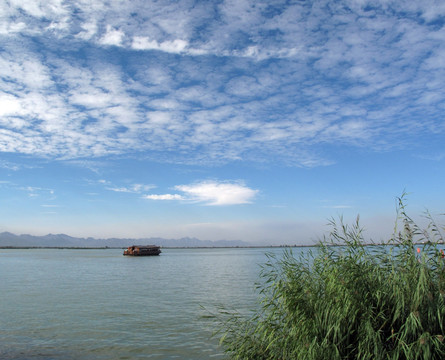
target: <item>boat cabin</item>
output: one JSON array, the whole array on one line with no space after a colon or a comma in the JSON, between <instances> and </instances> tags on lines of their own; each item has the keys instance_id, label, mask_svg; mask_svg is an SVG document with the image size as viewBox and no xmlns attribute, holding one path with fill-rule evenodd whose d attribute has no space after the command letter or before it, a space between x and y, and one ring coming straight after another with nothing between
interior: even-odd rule
<instances>
[{"instance_id":1,"label":"boat cabin","mask_svg":"<svg viewBox=\"0 0 445 360\"><path fill-rule=\"evenodd\" d=\"M138 256L148 256L159 255L161 252L160 247L155 245L133 245L124 250L124 251L123 255Z\"/></svg>"}]
</instances>

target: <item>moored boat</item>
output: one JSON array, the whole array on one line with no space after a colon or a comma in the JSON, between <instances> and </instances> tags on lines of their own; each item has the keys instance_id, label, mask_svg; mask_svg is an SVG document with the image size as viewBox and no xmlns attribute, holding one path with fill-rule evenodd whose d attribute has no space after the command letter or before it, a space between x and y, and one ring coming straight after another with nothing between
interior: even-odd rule
<instances>
[{"instance_id":1,"label":"moored boat","mask_svg":"<svg viewBox=\"0 0 445 360\"><path fill-rule=\"evenodd\" d=\"M155 256L160 254L161 253L160 246L152 245L133 245L124 250L124 251L123 255L136 256Z\"/></svg>"}]
</instances>

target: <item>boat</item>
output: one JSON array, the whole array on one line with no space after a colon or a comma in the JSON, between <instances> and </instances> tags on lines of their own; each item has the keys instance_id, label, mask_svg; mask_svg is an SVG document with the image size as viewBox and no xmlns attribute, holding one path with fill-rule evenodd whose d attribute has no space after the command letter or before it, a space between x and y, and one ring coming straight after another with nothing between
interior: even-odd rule
<instances>
[{"instance_id":1,"label":"boat","mask_svg":"<svg viewBox=\"0 0 445 360\"><path fill-rule=\"evenodd\" d=\"M160 246L152 245L133 245L124 250L124 251L123 255L136 256L155 256L160 254L161 253Z\"/></svg>"}]
</instances>

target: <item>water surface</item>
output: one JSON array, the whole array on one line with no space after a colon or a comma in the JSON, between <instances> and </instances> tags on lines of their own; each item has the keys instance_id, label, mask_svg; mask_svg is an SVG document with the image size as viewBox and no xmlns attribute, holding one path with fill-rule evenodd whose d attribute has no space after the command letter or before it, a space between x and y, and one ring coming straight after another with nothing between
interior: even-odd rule
<instances>
[{"instance_id":1,"label":"water surface","mask_svg":"<svg viewBox=\"0 0 445 360\"><path fill-rule=\"evenodd\" d=\"M255 288L261 265L266 261L265 252L282 253L281 249L164 249L162 255L155 257L125 257L120 249L80 250L56 249L0 250L0 360L48 359L224 359L217 339L210 338L216 326L207 316L218 304L242 310L256 307L257 294Z\"/></svg>"}]
</instances>

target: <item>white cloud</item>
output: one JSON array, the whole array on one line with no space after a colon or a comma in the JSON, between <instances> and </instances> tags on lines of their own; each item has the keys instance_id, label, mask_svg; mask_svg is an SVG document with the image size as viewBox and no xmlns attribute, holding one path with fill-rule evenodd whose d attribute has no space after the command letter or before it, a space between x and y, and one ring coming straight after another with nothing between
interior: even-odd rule
<instances>
[{"instance_id":1,"label":"white cloud","mask_svg":"<svg viewBox=\"0 0 445 360\"><path fill-rule=\"evenodd\" d=\"M184 51L188 45L187 41L185 41L180 39L176 39L172 41L167 41L161 42L151 39L147 37L143 37L135 36L132 43L132 48L136 50L155 50L164 51L168 53L180 53Z\"/></svg>"},{"instance_id":2,"label":"white cloud","mask_svg":"<svg viewBox=\"0 0 445 360\"><path fill-rule=\"evenodd\" d=\"M12 7L14 7L18 8L22 10L30 15L37 17L43 17L48 9L50 8L44 8L44 4L42 2L38 1L15 0L10 1Z\"/></svg>"},{"instance_id":3,"label":"white cloud","mask_svg":"<svg viewBox=\"0 0 445 360\"><path fill-rule=\"evenodd\" d=\"M177 200L202 203L206 205L234 205L250 203L257 194L259 190L250 189L242 183L237 182L237 183L210 181L201 182L189 185L178 185L174 187L176 190L181 191L184 195L176 194L152 194L143 196L145 199L154 200Z\"/></svg>"},{"instance_id":4,"label":"white cloud","mask_svg":"<svg viewBox=\"0 0 445 360\"><path fill-rule=\"evenodd\" d=\"M160 194L162 195L155 194L151 194L149 195L144 195L143 198L150 200L184 200L184 199L181 195L177 194Z\"/></svg>"},{"instance_id":5,"label":"white cloud","mask_svg":"<svg viewBox=\"0 0 445 360\"><path fill-rule=\"evenodd\" d=\"M20 99L14 96L7 94L0 94L0 105L1 103L0 112L0 116L2 116L14 114L20 114L21 110L21 104Z\"/></svg>"},{"instance_id":6,"label":"white cloud","mask_svg":"<svg viewBox=\"0 0 445 360\"><path fill-rule=\"evenodd\" d=\"M82 29L82 31L75 35L77 37L84 40L88 40L92 38L97 32L98 28L96 23L94 22L88 22L81 25Z\"/></svg>"},{"instance_id":7,"label":"white cloud","mask_svg":"<svg viewBox=\"0 0 445 360\"><path fill-rule=\"evenodd\" d=\"M125 35L124 32L118 29L114 29L109 25L107 25L107 31L99 41L102 45L109 45L120 46Z\"/></svg>"},{"instance_id":8,"label":"white cloud","mask_svg":"<svg viewBox=\"0 0 445 360\"><path fill-rule=\"evenodd\" d=\"M24 22L20 22L16 23L10 22L12 23L4 23L0 24L0 34L6 35L15 33L19 33L26 29L26 25Z\"/></svg>"},{"instance_id":9,"label":"white cloud","mask_svg":"<svg viewBox=\"0 0 445 360\"><path fill-rule=\"evenodd\" d=\"M258 190L251 189L240 183L230 183L210 181L206 181L190 185L179 185L174 188L185 193L191 200L205 203L209 205L229 205L250 203L258 192Z\"/></svg>"}]
</instances>

